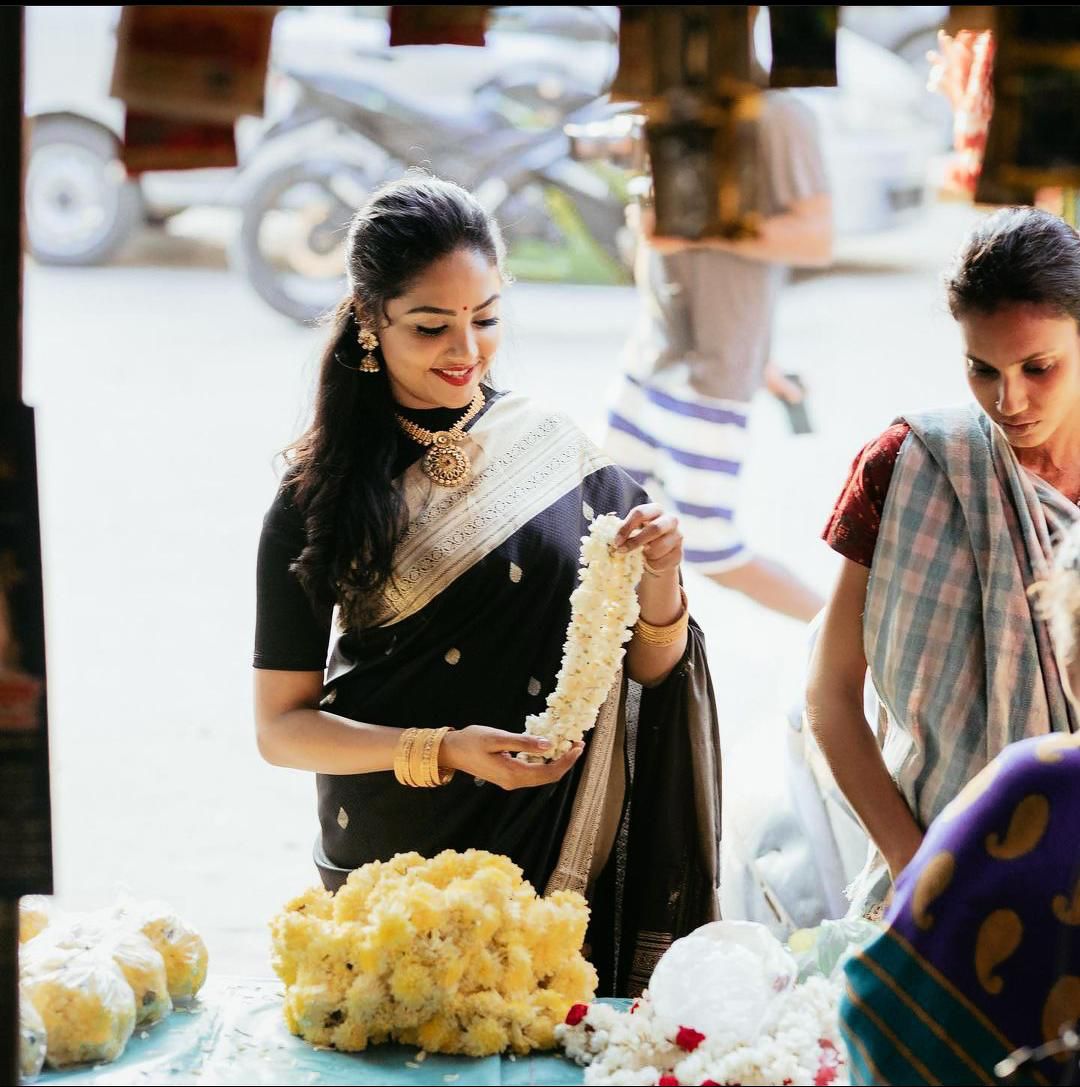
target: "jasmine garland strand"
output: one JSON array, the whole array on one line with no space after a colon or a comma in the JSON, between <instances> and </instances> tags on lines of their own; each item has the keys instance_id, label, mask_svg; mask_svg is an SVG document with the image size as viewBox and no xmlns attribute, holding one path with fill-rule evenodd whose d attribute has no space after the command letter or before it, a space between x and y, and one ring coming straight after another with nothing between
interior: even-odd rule
<instances>
[{"instance_id":1,"label":"jasmine garland strand","mask_svg":"<svg viewBox=\"0 0 1080 1087\"><path fill-rule=\"evenodd\" d=\"M625 553L616 551L613 542L623 520L616 514L606 514L593 519L587 536L582 537L580 583L571 596L571 618L554 691L548 697L544 712L527 717L524 730L528 735L547 738L553 745L544 758L552 760L563 755L593 727L599 710L610 691L640 611L636 588L643 572L643 557L640 549ZM524 761L540 761L538 756L521 756Z\"/></svg>"}]
</instances>

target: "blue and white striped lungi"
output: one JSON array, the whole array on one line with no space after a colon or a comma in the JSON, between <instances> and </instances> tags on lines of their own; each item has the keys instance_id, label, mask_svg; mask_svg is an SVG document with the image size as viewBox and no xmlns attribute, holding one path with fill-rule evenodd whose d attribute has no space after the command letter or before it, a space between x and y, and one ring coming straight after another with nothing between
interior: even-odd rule
<instances>
[{"instance_id":1,"label":"blue and white striped lungi","mask_svg":"<svg viewBox=\"0 0 1080 1087\"><path fill-rule=\"evenodd\" d=\"M705 573L723 572L745 564L752 556L737 528L736 513L739 483L748 439L750 404L708 397L675 378L671 371L661 371L644 378L624 373L609 415L605 451L655 499L678 514L684 538L684 558Z\"/></svg>"}]
</instances>

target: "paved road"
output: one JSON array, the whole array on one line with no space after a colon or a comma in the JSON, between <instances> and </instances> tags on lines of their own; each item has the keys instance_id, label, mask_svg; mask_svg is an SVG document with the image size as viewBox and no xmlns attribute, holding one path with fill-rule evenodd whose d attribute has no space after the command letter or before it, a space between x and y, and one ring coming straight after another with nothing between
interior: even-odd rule
<instances>
[{"instance_id":1,"label":"paved road","mask_svg":"<svg viewBox=\"0 0 1080 1087\"><path fill-rule=\"evenodd\" d=\"M26 269L26 393L39 415L58 887L63 903L77 909L104 904L119 890L169 899L207 935L215 969L260 974L268 969L265 923L282 902L314 879L308 853L316 826L311 776L264 766L254 748L250 706L250 655L254 613L253 566L261 516L275 489L274 455L300 428L321 339L277 316L227 270L222 253L181 220L172 239L144 239L113 267L86 270ZM800 279L785 296L774 343L778 362L808 375L817 434L794 439L779 406L763 398L755 423L745 522L752 543L795 566L825 591L837 562L817 536L856 449L901 410L965 397L958 342L940 300L939 271L973 213L946 206L914 230L845 247L845 262L829 273ZM781 715L801 657L802 629L693 578L694 608L709 635L725 750L727 835L744 837L782 795ZM603 402L635 304L631 289L517 285L511 290L501 380L569 412L596 435L603 424Z\"/></svg>"}]
</instances>

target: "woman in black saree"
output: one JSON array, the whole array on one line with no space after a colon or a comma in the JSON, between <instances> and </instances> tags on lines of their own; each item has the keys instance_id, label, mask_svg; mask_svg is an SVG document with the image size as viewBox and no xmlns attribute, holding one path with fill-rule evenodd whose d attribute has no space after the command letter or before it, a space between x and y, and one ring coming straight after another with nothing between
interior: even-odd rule
<instances>
[{"instance_id":1,"label":"woman in black saree","mask_svg":"<svg viewBox=\"0 0 1080 1087\"><path fill-rule=\"evenodd\" d=\"M410 850L431 857L445 849L479 848L509 856L539 890L570 888L588 895L593 909L590 939L603 993L638 991L669 941L718 916L720 765L714 704L700 631L689 619L679 577L682 546L678 525L568 421L486 382L499 341L499 295L504 287L498 229L468 192L426 176L385 186L355 217L348 239L350 295L342 304L322 364L313 423L287 453L288 471L264 522L259 551L255 705L259 750L270 763L316 772L321 830L314 857L325 886L335 891L356 867ZM587 739L562 758L531 765L512 755L542 752L542 741L523 735L525 717L541 711L559 668L577 574L580 540L593 516L613 512L623 518L617 544L643 550L647 568L638 590L642 612L619 676ZM436 755L441 787L411 789L394 769L403 730L447 728Z\"/></svg>"}]
</instances>

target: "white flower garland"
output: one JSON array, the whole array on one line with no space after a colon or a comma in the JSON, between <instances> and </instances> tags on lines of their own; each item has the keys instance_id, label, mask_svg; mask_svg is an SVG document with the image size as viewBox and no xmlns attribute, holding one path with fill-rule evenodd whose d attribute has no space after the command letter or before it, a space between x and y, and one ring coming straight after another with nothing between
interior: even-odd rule
<instances>
[{"instance_id":1,"label":"white flower garland","mask_svg":"<svg viewBox=\"0 0 1080 1087\"><path fill-rule=\"evenodd\" d=\"M553 744L547 758L559 758L594 725L598 711L609 694L639 612L636 587L643 573L643 555L640 548L626 553L615 551L613 541L623 520L616 514L606 514L593 519L587 536L582 537L580 583L571 596L571 618L554 691L548 697L544 712L527 717L524 730L528 735L546 738ZM522 756L532 762L536 757Z\"/></svg>"},{"instance_id":2,"label":"white flower garland","mask_svg":"<svg viewBox=\"0 0 1080 1087\"><path fill-rule=\"evenodd\" d=\"M759 1035L751 1044L726 1045L683 1027L673 1039L658 1023L647 991L626 1013L603 1004L577 1005L554 1033L570 1058L587 1067L584 1080L587 1087L610 1085L742 1084L749 1085L809 1084L840 1087L848 1082L844 1053L838 1027L839 983L822 977L813 977L777 998Z\"/></svg>"}]
</instances>

